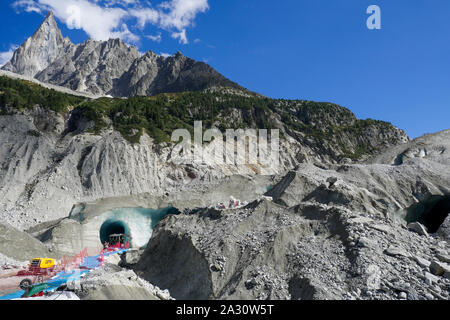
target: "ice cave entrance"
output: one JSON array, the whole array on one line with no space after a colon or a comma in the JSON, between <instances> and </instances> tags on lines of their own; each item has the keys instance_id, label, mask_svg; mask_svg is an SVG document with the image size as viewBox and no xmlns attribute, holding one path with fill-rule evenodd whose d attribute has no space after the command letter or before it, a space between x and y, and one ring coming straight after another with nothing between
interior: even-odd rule
<instances>
[{"instance_id":1,"label":"ice cave entrance","mask_svg":"<svg viewBox=\"0 0 450 320\"><path fill-rule=\"evenodd\" d=\"M100 228L99 233L101 244L108 240L110 235L115 234L124 234L131 239L131 247L141 248L146 246L152 235L153 230L159 221L161 221L165 216L173 214L180 214L179 210L173 207L166 207L168 208L157 209L135 208L123 208L110 211L104 214L104 221Z\"/></svg>"},{"instance_id":2,"label":"ice cave entrance","mask_svg":"<svg viewBox=\"0 0 450 320\"><path fill-rule=\"evenodd\" d=\"M447 217L450 213L450 196L431 196L430 198L424 201L418 203L414 205L407 209L406 219L407 223L415 222L419 222L426 226L429 232L435 233L443 223Z\"/></svg>"},{"instance_id":3,"label":"ice cave entrance","mask_svg":"<svg viewBox=\"0 0 450 320\"><path fill-rule=\"evenodd\" d=\"M124 234L128 236L129 238L130 234L130 231L127 225L123 222L119 220L111 219L107 219L102 225L100 229L100 237L101 243L104 243L109 240L110 235L117 234Z\"/></svg>"}]
</instances>

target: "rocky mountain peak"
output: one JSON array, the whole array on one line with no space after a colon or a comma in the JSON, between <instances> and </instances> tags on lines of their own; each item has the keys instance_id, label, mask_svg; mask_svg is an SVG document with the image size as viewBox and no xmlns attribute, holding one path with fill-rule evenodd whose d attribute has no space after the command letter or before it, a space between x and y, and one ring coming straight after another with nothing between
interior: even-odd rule
<instances>
[{"instance_id":1,"label":"rocky mountain peak","mask_svg":"<svg viewBox=\"0 0 450 320\"><path fill-rule=\"evenodd\" d=\"M53 12L50 11L46 16L44 20L41 24L40 26L35 33L47 33L49 29L50 30L54 30L58 33L61 34L61 32L58 26L54 16Z\"/></svg>"},{"instance_id":2,"label":"rocky mountain peak","mask_svg":"<svg viewBox=\"0 0 450 320\"><path fill-rule=\"evenodd\" d=\"M175 57L177 58L185 56L179 51L177 51L174 56Z\"/></svg>"},{"instance_id":3,"label":"rocky mountain peak","mask_svg":"<svg viewBox=\"0 0 450 320\"><path fill-rule=\"evenodd\" d=\"M141 56L144 57L158 57L161 55L156 54L154 51L150 50L148 51Z\"/></svg>"},{"instance_id":4,"label":"rocky mountain peak","mask_svg":"<svg viewBox=\"0 0 450 320\"><path fill-rule=\"evenodd\" d=\"M123 47L129 47L128 45L119 38L111 38L105 42L103 43L106 45L110 47L116 47L114 46Z\"/></svg>"},{"instance_id":5,"label":"rocky mountain peak","mask_svg":"<svg viewBox=\"0 0 450 320\"><path fill-rule=\"evenodd\" d=\"M46 16L45 20L43 21L48 20L52 20L50 19L56 20L54 19L54 15L53 11L49 11Z\"/></svg>"},{"instance_id":6,"label":"rocky mountain peak","mask_svg":"<svg viewBox=\"0 0 450 320\"><path fill-rule=\"evenodd\" d=\"M32 36L25 41L15 52L12 59L2 68L5 70L24 75L33 77L46 68L54 61L67 46L71 46L72 44L69 39L64 39L60 30L55 20L53 13L49 12L40 26Z\"/></svg>"}]
</instances>

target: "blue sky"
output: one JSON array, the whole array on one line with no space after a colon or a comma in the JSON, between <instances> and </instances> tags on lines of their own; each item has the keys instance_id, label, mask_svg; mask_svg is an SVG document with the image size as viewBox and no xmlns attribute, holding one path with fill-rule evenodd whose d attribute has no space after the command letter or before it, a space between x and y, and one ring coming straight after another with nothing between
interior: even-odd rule
<instances>
[{"instance_id":1,"label":"blue sky","mask_svg":"<svg viewBox=\"0 0 450 320\"><path fill-rule=\"evenodd\" d=\"M1 32L0 51L0 62L8 57L7 53L15 45L19 45L36 30L48 8L53 9L63 33L77 44L91 37L101 39L117 35L128 43L136 45L142 52L152 50L160 54L172 54L179 50L186 55L209 63L225 76L249 89L273 98L304 99L337 103L350 109L360 118L370 118L388 121L404 130L413 137L450 128L450 1L446 0L279 0L177 0L155 1L133 0L21 0L0 2L0 23ZM366 26L366 8L373 3L381 8L381 30L369 30ZM65 7L75 4L80 9L81 19L67 20L67 14L74 14Z\"/></svg>"}]
</instances>

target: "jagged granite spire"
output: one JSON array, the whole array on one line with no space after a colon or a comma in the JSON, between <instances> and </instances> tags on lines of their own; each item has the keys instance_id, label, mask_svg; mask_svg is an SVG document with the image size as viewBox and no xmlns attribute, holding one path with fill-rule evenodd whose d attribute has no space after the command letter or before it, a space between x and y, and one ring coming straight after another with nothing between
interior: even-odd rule
<instances>
[{"instance_id":1,"label":"jagged granite spire","mask_svg":"<svg viewBox=\"0 0 450 320\"><path fill-rule=\"evenodd\" d=\"M10 62L9 62L1 69L20 74L33 77L38 73L46 68L59 56L66 46L71 44L68 39L64 39L60 30L55 20L53 13L49 12L45 19L35 33L22 44L15 52Z\"/></svg>"},{"instance_id":2,"label":"jagged granite spire","mask_svg":"<svg viewBox=\"0 0 450 320\"><path fill-rule=\"evenodd\" d=\"M91 39L79 45L72 44L69 39L63 37L52 12L50 12L34 35L18 48L10 61L2 69L31 77L43 82L66 87L73 90L98 95L110 95L118 97L125 97L145 95L151 95L168 92L195 91L211 88L220 87L234 88L240 90L245 90L235 83L227 79L207 64L199 62L184 56L179 52L166 59L151 52L141 57L136 47L126 45L121 39L110 39L106 41L96 41Z\"/></svg>"}]
</instances>

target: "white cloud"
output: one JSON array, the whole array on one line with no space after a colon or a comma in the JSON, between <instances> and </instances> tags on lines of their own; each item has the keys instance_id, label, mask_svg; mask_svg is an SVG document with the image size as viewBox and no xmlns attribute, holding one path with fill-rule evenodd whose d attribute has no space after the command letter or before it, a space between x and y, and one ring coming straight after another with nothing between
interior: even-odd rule
<instances>
[{"instance_id":1,"label":"white cloud","mask_svg":"<svg viewBox=\"0 0 450 320\"><path fill-rule=\"evenodd\" d=\"M151 8L147 8L145 9L140 9L142 10L134 9L130 10L129 13L136 18L138 22L138 26L142 29L144 28L146 24L151 23L149 24L154 24L158 23L159 19L159 12Z\"/></svg>"},{"instance_id":2,"label":"white cloud","mask_svg":"<svg viewBox=\"0 0 450 320\"><path fill-rule=\"evenodd\" d=\"M171 54L167 53L162 53L161 51L160 56L161 56L165 58L167 58L171 56Z\"/></svg>"},{"instance_id":3,"label":"white cloud","mask_svg":"<svg viewBox=\"0 0 450 320\"><path fill-rule=\"evenodd\" d=\"M63 1L57 0L37 0L34 4L40 7L42 11L49 10L53 11L56 17L65 23L69 28L76 29L82 29L92 38L96 40L107 40L110 38L120 37L125 41L135 41L136 37L129 31L127 26L122 22L127 15L127 11L119 7L109 8L98 5L95 1L81 0L67 0Z\"/></svg>"},{"instance_id":4,"label":"white cloud","mask_svg":"<svg viewBox=\"0 0 450 320\"><path fill-rule=\"evenodd\" d=\"M202 13L207 11L209 9L208 0L171 0L160 5L160 8L164 10L161 13L161 19L160 23L162 27L169 28L174 28L179 31L183 31L187 27L192 25L194 20L198 13Z\"/></svg>"},{"instance_id":5,"label":"white cloud","mask_svg":"<svg viewBox=\"0 0 450 320\"><path fill-rule=\"evenodd\" d=\"M171 35L171 37L175 39L179 39L180 43L187 44L188 44L188 40L187 38L186 31L184 28L182 31L178 32L173 32Z\"/></svg>"},{"instance_id":6,"label":"white cloud","mask_svg":"<svg viewBox=\"0 0 450 320\"><path fill-rule=\"evenodd\" d=\"M13 7L16 9L20 8L21 6L27 12L34 12L41 13L41 7L37 4L36 4L34 0L18 0L13 3Z\"/></svg>"},{"instance_id":7,"label":"white cloud","mask_svg":"<svg viewBox=\"0 0 450 320\"><path fill-rule=\"evenodd\" d=\"M146 39L147 38L153 41L158 42L158 43L162 41L162 36L160 32L159 34L155 35L146 35Z\"/></svg>"},{"instance_id":8,"label":"white cloud","mask_svg":"<svg viewBox=\"0 0 450 320\"><path fill-rule=\"evenodd\" d=\"M0 52L0 67L1 67L11 60L12 57L15 51L18 47L17 45L11 45L9 50L4 52Z\"/></svg>"},{"instance_id":9,"label":"white cloud","mask_svg":"<svg viewBox=\"0 0 450 320\"><path fill-rule=\"evenodd\" d=\"M140 37L134 34L130 31L125 23L123 23L120 31L112 32L109 37L110 38L119 38L132 43L136 43L139 41Z\"/></svg>"},{"instance_id":10,"label":"white cloud","mask_svg":"<svg viewBox=\"0 0 450 320\"><path fill-rule=\"evenodd\" d=\"M43 13L50 10L54 12L55 16L66 24L68 28L84 30L90 37L96 40L105 40L118 37L125 41L135 43L139 41L140 37L131 31L127 24L130 20L135 20L135 26L142 30L148 25L152 25L160 29L170 32L172 37L184 44L188 43L186 29L194 25L195 18L200 13L206 12L209 8L208 0L168 0L153 8L149 1L145 0L23 0L16 0L13 4L14 8L23 10L27 12L36 12ZM161 41L158 35L154 41Z\"/></svg>"}]
</instances>

